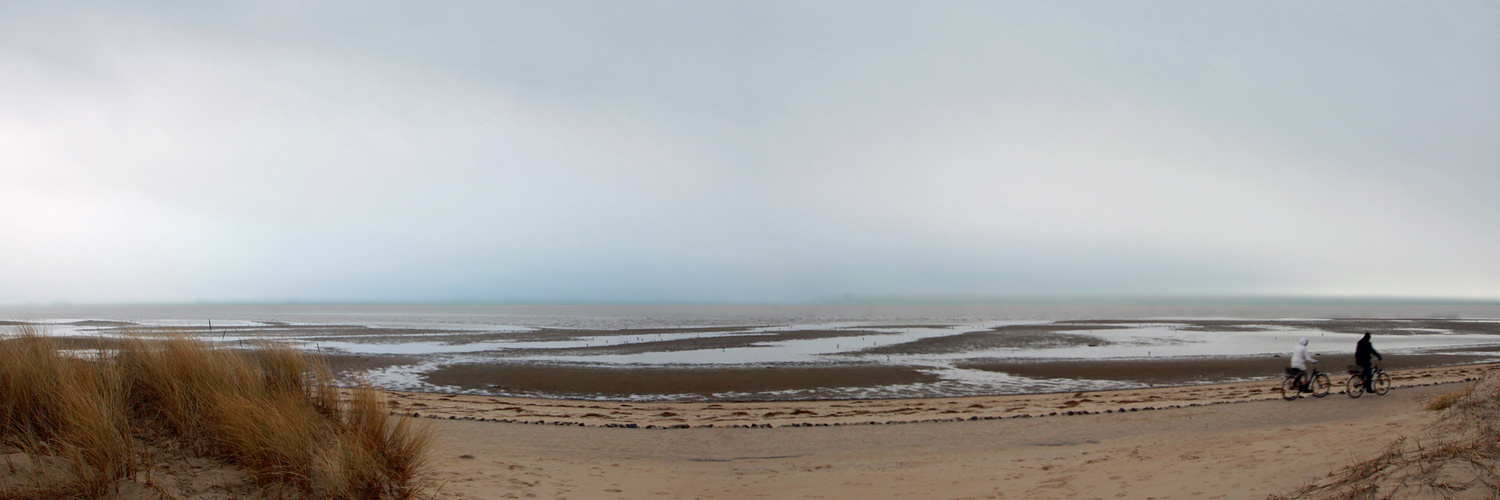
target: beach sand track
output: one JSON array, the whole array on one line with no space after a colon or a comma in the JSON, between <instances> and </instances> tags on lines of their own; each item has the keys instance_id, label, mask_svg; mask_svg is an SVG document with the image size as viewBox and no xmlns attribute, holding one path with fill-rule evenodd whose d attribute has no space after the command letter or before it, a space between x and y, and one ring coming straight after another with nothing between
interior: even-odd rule
<instances>
[{"instance_id":1,"label":"beach sand track","mask_svg":"<svg viewBox=\"0 0 1500 500\"><path fill-rule=\"evenodd\" d=\"M1435 396L1455 390L1457 384L1422 385L1422 380L1448 382L1477 377L1490 364L1408 375L1405 386L1384 397L1307 399L1295 401L1261 400L1225 386L1109 392L1002 397L1018 406L1064 398L1088 409L1103 401L1156 397L1177 409L1053 417L881 425L757 428L703 428L660 430L499 424L492 422L444 419L434 422L441 434L434 463L444 484L438 495L448 498L1112 498L1258 498L1289 492L1361 457L1374 454L1402 434L1418 432L1438 416L1421 408ZM937 410L984 398L934 400L818 402L847 409L866 409L873 403ZM665 407L628 404L622 414L651 414ZM1239 404L1209 404L1211 394L1240 394ZM801 423L817 423L819 417L803 414ZM580 403L596 412L611 406ZM553 413L566 412L567 404L552 406Z\"/></svg>"}]
</instances>

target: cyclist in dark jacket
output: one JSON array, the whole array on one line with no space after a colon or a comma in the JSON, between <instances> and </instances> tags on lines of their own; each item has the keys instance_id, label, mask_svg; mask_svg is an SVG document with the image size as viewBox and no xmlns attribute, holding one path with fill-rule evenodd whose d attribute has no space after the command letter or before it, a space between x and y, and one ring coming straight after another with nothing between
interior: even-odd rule
<instances>
[{"instance_id":1,"label":"cyclist in dark jacket","mask_svg":"<svg viewBox=\"0 0 1500 500\"><path fill-rule=\"evenodd\" d=\"M1371 336L1370 332L1365 332L1364 336L1358 342L1356 347L1355 358L1356 364L1361 368L1361 376L1365 392L1373 392L1371 376L1372 378L1371 355L1383 361L1383 356L1374 349L1371 342Z\"/></svg>"}]
</instances>

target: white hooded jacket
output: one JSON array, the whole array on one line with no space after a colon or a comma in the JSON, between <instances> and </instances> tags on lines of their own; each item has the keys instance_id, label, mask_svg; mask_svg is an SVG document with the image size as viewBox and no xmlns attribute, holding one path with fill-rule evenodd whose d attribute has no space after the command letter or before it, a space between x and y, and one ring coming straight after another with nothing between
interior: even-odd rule
<instances>
[{"instance_id":1,"label":"white hooded jacket","mask_svg":"<svg viewBox=\"0 0 1500 500\"><path fill-rule=\"evenodd\" d=\"M1307 363L1317 363L1318 361L1311 358L1307 351L1308 340L1304 338L1299 340L1298 345L1295 347L1291 357L1290 366L1301 370L1307 370Z\"/></svg>"}]
</instances>

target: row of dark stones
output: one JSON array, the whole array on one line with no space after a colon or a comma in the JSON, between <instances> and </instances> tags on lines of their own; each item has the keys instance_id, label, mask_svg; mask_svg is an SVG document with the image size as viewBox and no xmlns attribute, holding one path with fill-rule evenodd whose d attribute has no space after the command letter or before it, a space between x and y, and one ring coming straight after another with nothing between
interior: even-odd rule
<instances>
[{"instance_id":1,"label":"row of dark stones","mask_svg":"<svg viewBox=\"0 0 1500 500\"><path fill-rule=\"evenodd\" d=\"M817 427L863 425L890 425L1011 419L1056 416L1067 416L1145 411L1183 407L1175 406L1128 408L1090 412L1083 410L1059 412L1035 415L1023 414L1008 416L971 416L967 418L959 417L948 419L934 419L899 421L883 421L816 423L794 423L781 425L781 427ZM513 419L462 417L449 415L446 420L460 420L539 425L589 426L581 422L573 422ZM642 426L634 423L603 423L596 427L611 428L683 429L695 427L688 424L679 424L667 426L659 426L652 424ZM772 428L777 427L769 422L762 424L736 424L718 427L721 428ZM444 419L435 415L423 415L417 412L409 414L394 412L390 414L417 418ZM697 426L697 428L715 428L714 423ZM1194 403L1185 406L1201 406ZM1222 404L1222 402L1208 404Z\"/></svg>"}]
</instances>

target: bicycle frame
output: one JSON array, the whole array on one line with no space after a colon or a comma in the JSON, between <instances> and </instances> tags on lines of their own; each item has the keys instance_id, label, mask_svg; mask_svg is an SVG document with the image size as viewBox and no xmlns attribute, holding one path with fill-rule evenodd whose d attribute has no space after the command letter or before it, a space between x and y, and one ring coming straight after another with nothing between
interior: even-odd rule
<instances>
[{"instance_id":1,"label":"bicycle frame","mask_svg":"<svg viewBox=\"0 0 1500 500\"><path fill-rule=\"evenodd\" d=\"M1312 397L1321 398L1329 394L1329 389L1332 384L1327 374L1319 372L1315 367L1294 375L1289 374L1282 382L1282 398L1289 400L1297 399L1304 392L1309 392Z\"/></svg>"},{"instance_id":2,"label":"bicycle frame","mask_svg":"<svg viewBox=\"0 0 1500 500\"><path fill-rule=\"evenodd\" d=\"M1355 365L1350 365L1349 375L1343 383L1347 395L1351 398L1358 398L1367 392L1372 392L1378 395L1384 395L1390 389L1390 378L1379 365L1372 365L1370 371L1370 380L1364 380L1362 371ZM1364 390L1368 386L1370 390Z\"/></svg>"}]
</instances>

